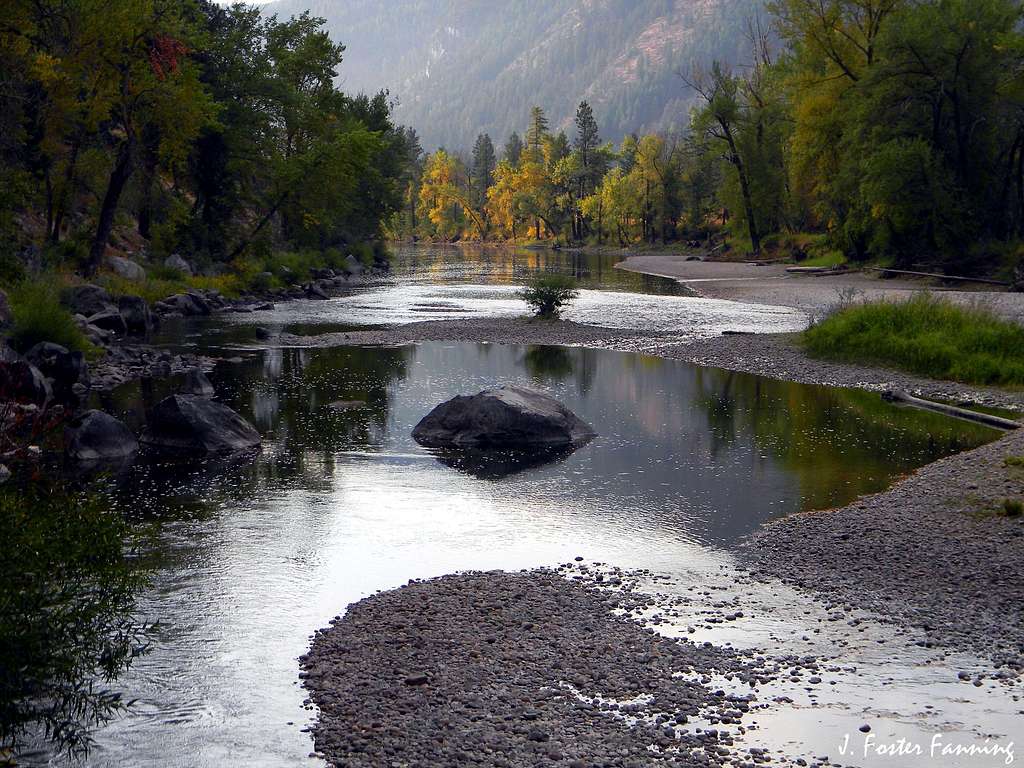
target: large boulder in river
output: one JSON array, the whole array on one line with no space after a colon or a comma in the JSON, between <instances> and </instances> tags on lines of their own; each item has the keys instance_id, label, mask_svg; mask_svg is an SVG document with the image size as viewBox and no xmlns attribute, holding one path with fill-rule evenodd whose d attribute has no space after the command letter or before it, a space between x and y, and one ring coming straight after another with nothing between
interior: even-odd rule
<instances>
[{"instance_id":1,"label":"large boulder in river","mask_svg":"<svg viewBox=\"0 0 1024 768\"><path fill-rule=\"evenodd\" d=\"M540 392L517 386L507 386L468 396L458 396L438 406L419 422L413 432L414 439L423 446L434 448L510 449L576 447L596 436L595 431L558 401Z\"/></svg>"},{"instance_id":2,"label":"large boulder in river","mask_svg":"<svg viewBox=\"0 0 1024 768\"><path fill-rule=\"evenodd\" d=\"M225 453L257 448L261 443L261 438L257 430L241 416L229 407L198 395L177 394L166 398L156 405L148 414L147 425L141 439L144 445L158 450L183 454Z\"/></svg>"},{"instance_id":3,"label":"large boulder in river","mask_svg":"<svg viewBox=\"0 0 1024 768\"><path fill-rule=\"evenodd\" d=\"M211 309L206 301L201 297L192 293L175 294L166 298L156 304L156 308L161 311L179 313L187 317L211 314Z\"/></svg>"},{"instance_id":4,"label":"large boulder in river","mask_svg":"<svg viewBox=\"0 0 1024 768\"><path fill-rule=\"evenodd\" d=\"M135 436L124 423L104 412L97 410L88 410L78 416L65 427L64 438L65 455L71 460L83 462L96 462L117 461L125 459L137 452L139 446Z\"/></svg>"}]
</instances>

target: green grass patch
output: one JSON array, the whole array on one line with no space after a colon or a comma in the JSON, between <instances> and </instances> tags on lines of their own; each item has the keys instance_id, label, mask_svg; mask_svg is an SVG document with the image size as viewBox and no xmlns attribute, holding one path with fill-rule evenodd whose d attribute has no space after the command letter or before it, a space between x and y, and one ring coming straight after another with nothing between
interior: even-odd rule
<instances>
[{"instance_id":1,"label":"green grass patch","mask_svg":"<svg viewBox=\"0 0 1024 768\"><path fill-rule=\"evenodd\" d=\"M997 514L1008 517L1013 518L1021 517L1024 513L1024 503L1019 499L1004 498L1000 503L997 509Z\"/></svg>"},{"instance_id":2,"label":"green grass patch","mask_svg":"<svg viewBox=\"0 0 1024 768\"><path fill-rule=\"evenodd\" d=\"M1003 319L983 307L963 307L929 294L920 294L908 300L873 302L846 307L806 331L803 336L804 345L811 355L839 361L885 365L928 377L981 385L1024 386L1024 327Z\"/></svg>"},{"instance_id":3,"label":"green grass patch","mask_svg":"<svg viewBox=\"0 0 1024 768\"><path fill-rule=\"evenodd\" d=\"M1008 467L1024 467L1024 456L1009 455L1004 458L1004 465Z\"/></svg>"},{"instance_id":4,"label":"green grass patch","mask_svg":"<svg viewBox=\"0 0 1024 768\"><path fill-rule=\"evenodd\" d=\"M13 317L12 328L8 338L10 346L19 352L24 353L37 343L46 341L58 344L72 351L80 351L91 357L96 349L77 325L71 313L59 303L59 278L44 275L37 278L20 282L11 289L8 295Z\"/></svg>"}]
</instances>

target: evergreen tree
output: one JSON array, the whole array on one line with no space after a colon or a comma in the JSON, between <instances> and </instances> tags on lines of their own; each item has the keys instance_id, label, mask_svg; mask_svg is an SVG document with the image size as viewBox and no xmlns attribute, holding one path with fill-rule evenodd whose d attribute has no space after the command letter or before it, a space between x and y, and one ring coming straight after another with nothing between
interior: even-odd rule
<instances>
[{"instance_id":1,"label":"evergreen tree","mask_svg":"<svg viewBox=\"0 0 1024 768\"><path fill-rule=\"evenodd\" d=\"M494 182L494 171L497 164L497 160L492 140L486 132L478 136L473 149L471 175L472 179L473 199L478 208L482 208L486 200L486 191Z\"/></svg>"},{"instance_id":2,"label":"evergreen tree","mask_svg":"<svg viewBox=\"0 0 1024 768\"><path fill-rule=\"evenodd\" d=\"M574 142L574 148L580 155L581 164L585 169L590 167L594 151L600 144L599 129L591 107L587 101L582 101L577 110L575 121L577 132Z\"/></svg>"},{"instance_id":3,"label":"evergreen tree","mask_svg":"<svg viewBox=\"0 0 1024 768\"><path fill-rule=\"evenodd\" d=\"M530 122L526 142L529 149L538 159L541 155L544 139L548 134L549 123L544 111L540 106L535 106L531 108Z\"/></svg>"},{"instance_id":4,"label":"evergreen tree","mask_svg":"<svg viewBox=\"0 0 1024 768\"><path fill-rule=\"evenodd\" d=\"M519 164L524 147L522 140L517 132L513 132L510 136L505 146L504 150L503 159L508 162L511 166L515 167Z\"/></svg>"}]
</instances>

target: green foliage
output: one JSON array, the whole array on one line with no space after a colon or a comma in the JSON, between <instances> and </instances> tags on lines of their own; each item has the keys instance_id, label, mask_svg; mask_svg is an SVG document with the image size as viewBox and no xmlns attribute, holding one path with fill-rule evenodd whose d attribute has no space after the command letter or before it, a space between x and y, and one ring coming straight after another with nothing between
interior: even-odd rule
<instances>
[{"instance_id":1,"label":"green foliage","mask_svg":"<svg viewBox=\"0 0 1024 768\"><path fill-rule=\"evenodd\" d=\"M53 275L44 275L37 278L24 280L13 287L8 295L13 317L13 322L8 341L15 350L24 353L37 343L46 341L56 343L70 350L91 354L96 351L76 323L72 315L60 304L57 278Z\"/></svg>"},{"instance_id":2,"label":"green foliage","mask_svg":"<svg viewBox=\"0 0 1024 768\"><path fill-rule=\"evenodd\" d=\"M0 493L0 529L4 536L4 557L0 559L0 754L4 748L18 749L27 735L41 730L56 747L78 755L88 750L91 728L111 718L125 706L119 694L109 687L115 679L145 648L146 627L134 617L136 595L146 583L146 575L131 553L137 538L121 516L95 498L42 487L38 482L19 489L7 487Z\"/></svg>"},{"instance_id":3,"label":"green foliage","mask_svg":"<svg viewBox=\"0 0 1024 768\"><path fill-rule=\"evenodd\" d=\"M1009 455L1004 458L1004 462L1005 466L1010 467L1024 467L1024 456L1014 455Z\"/></svg>"},{"instance_id":4,"label":"green foliage","mask_svg":"<svg viewBox=\"0 0 1024 768\"><path fill-rule=\"evenodd\" d=\"M561 309L577 297L578 293L575 281L566 275L546 273L540 273L532 278L530 284L519 293L519 297L532 307L537 315L542 318L553 318L557 317Z\"/></svg>"},{"instance_id":5,"label":"green foliage","mask_svg":"<svg viewBox=\"0 0 1024 768\"><path fill-rule=\"evenodd\" d=\"M1000 504L998 510L999 514L1007 517L1014 518L1021 517L1024 513L1024 502L1020 499L1004 498Z\"/></svg>"},{"instance_id":6,"label":"green foliage","mask_svg":"<svg viewBox=\"0 0 1024 768\"><path fill-rule=\"evenodd\" d=\"M985 385L1024 386L1024 327L998 317L984 308L959 306L929 294L923 293L905 301L884 301L849 306L806 331L803 340L808 351L814 356L851 362L886 365L929 377Z\"/></svg>"}]
</instances>

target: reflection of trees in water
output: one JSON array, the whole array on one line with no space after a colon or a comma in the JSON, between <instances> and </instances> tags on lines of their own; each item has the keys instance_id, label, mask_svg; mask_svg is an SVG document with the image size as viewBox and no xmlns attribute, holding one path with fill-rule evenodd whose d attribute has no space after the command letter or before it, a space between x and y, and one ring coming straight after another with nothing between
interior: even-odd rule
<instances>
[{"instance_id":1,"label":"reflection of trees in water","mask_svg":"<svg viewBox=\"0 0 1024 768\"><path fill-rule=\"evenodd\" d=\"M586 348L572 348L549 345L529 345L522 359L522 364L533 380L539 382L548 380L562 381L573 377L579 393L586 395L592 388L597 370L598 350Z\"/></svg>"},{"instance_id":2,"label":"reflection of trees in water","mask_svg":"<svg viewBox=\"0 0 1024 768\"><path fill-rule=\"evenodd\" d=\"M52 750L80 754L89 749L91 728L107 721L122 709L121 697L109 686L143 650L147 628L135 618L136 596L146 583L146 573L133 555L134 534L120 513L109 511L97 497L87 497L59 488L34 486L21 490L7 489L0 493L0 529L4 538L4 554L0 561L0 760L8 747L16 753L28 741L38 748L40 739Z\"/></svg>"},{"instance_id":3,"label":"reflection of trees in water","mask_svg":"<svg viewBox=\"0 0 1024 768\"><path fill-rule=\"evenodd\" d=\"M680 295L686 292L673 280L616 269L614 265L623 259L619 256L572 250L563 250L486 247L464 244L449 246L419 244L414 246L397 246L392 270L398 275L425 276L437 282L459 280L497 284L520 284L540 271L557 272L573 276L585 287L607 287L658 295Z\"/></svg>"},{"instance_id":4,"label":"reflection of trees in water","mask_svg":"<svg viewBox=\"0 0 1024 768\"><path fill-rule=\"evenodd\" d=\"M750 433L759 452L768 454L797 477L801 487L804 509L826 508L863 494L881 491L891 479L947 455L986 443L993 438L993 430L922 411L898 408L881 400L878 394L865 391L796 384L715 369L705 369L697 373L695 402L706 414L714 454L740 443Z\"/></svg>"}]
</instances>

